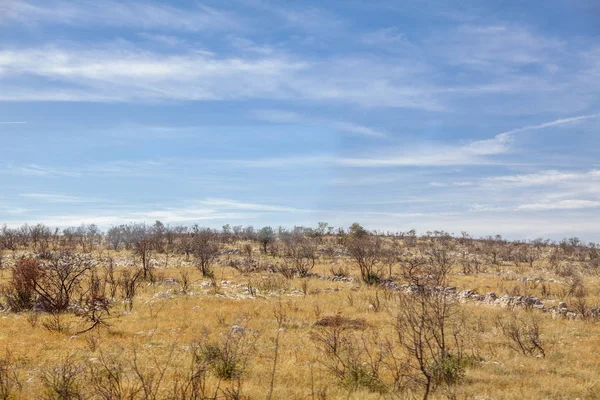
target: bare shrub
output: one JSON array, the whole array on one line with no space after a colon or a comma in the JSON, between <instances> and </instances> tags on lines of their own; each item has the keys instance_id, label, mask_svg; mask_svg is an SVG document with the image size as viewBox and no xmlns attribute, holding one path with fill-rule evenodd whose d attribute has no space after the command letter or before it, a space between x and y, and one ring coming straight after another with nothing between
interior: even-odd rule
<instances>
[{"instance_id":1,"label":"bare shrub","mask_svg":"<svg viewBox=\"0 0 600 400\"><path fill-rule=\"evenodd\" d=\"M47 368L43 371L42 382L45 392L43 399L48 400L79 400L85 398L83 391L84 384L82 378L83 366L75 361L72 356L68 356L63 359L61 363L53 367Z\"/></svg>"},{"instance_id":2,"label":"bare shrub","mask_svg":"<svg viewBox=\"0 0 600 400\"><path fill-rule=\"evenodd\" d=\"M121 295L125 303L128 310L131 311L133 308L133 303L139 283L140 278L142 277L143 271L142 269L139 269L133 273L130 270L126 269L122 271L119 281L119 283L121 290Z\"/></svg>"},{"instance_id":3,"label":"bare shrub","mask_svg":"<svg viewBox=\"0 0 600 400\"><path fill-rule=\"evenodd\" d=\"M46 310L52 312L63 312L67 310L72 303L74 299L82 290L81 284L87 273L91 270L93 263L90 257L76 254L69 252L61 252L59 253L53 253L48 261L42 262L39 276L34 282L34 289L38 295L42 306Z\"/></svg>"},{"instance_id":4,"label":"bare shrub","mask_svg":"<svg viewBox=\"0 0 600 400\"><path fill-rule=\"evenodd\" d=\"M18 312L32 309L35 304L37 296L35 288L36 284L39 280L42 272L39 262L35 259L31 258L20 258L12 268L12 277L10 282L7 287L3 288L3 293L8 305L13 312Z\"/></svg>"},{"instance_id":5,"label":"bare shrub","mask_svg":"<svg viewBox=\"0 0 600 400\"><path fill-rule=\"evenodd\" d=\"M210 389L207 382L209 371L209 367L206 361L204 360L200 351L200 347L197 343L193 343L190 347L190 355L189 360L183 368L177 371L173 379L173 399L182 400L195 400L208 399L213 392ZM218 392L219 388L214 389Z\"/></svg>"},{"instance_id":6,"label":"bare shrub","mask_svg":"<svg viewBox=\"0 0 600 400\"><path fill-rule=\"evenodd\" d=\"M7 351L4 356L0 358L0 399L4 399L8 400L17 398L22 388L22 386L17 369L16 361L10 352Z\"/></svg>"},{"instance_id":7,"label":"bare shrub","mask_svg":"<svg viewBox=\"0 0 600 400\"><path fill-rule=\"evenodd\" d=\"M380 282L382 274L382 268L379 264L383 255L383 248L381 238L371 236L367 234L352 236L347 240L347 249L350 255L359 268L362 280L366 283L370 285L376 284Z\"/></svg>"},{"instance_id":8,"label":"bare shrub","mask_svg":"<svg viewBox=\"0 0 600 400\"><path fill-rule=\"evenodd\" d=\"M113 257L109 258L107 263L103 266L104 270L104 280L106 285L108 285L109 295L110 299L115 299L118 291L119 282L115 275L115 265Z\"/></svg>"},{"instance_id":9,"label":"bare shrub","mask_svg":"<svg viewBox=\"0 0 600 400\"><path fill-rule=\"evenodd\" d=\"M139 359L137 350L134 347L131 365L131 367L138 381L142 398L148 400L157 400L163 398L161 394L163 387L163 383L166 377L167 372L171 365L175 347L175 345L171 345L165 361L159 361L155 354L152 358L152 363L146 362L144 366Z\"/></svg>"},{"instance_id":10,"label":"bare shrub","mask_svg":"<svg viewBox=\"0 0 600 400\"><path fill-rule=\"evenodd\" d=\"M371 391L383 393L387 390L382 377L382 370L385 365L384 361L387 353L385 347L381 346L383 342L376 333L365 333L366 323L361 320L355 320L346 318L339 314L335 316L325 317L315 323L316 329L311 332L311 338L324 356L319 362L337 379L339 383L350 391L365 388ZM356 334L356 330L364 331L360 334Z\"/></svg>"},{"instance_id":11,"label":"bare shrub","mask_svg":"<svg viewBox=\"0 0 600 400\"><path fill-rule=\"evenodd\" d=\"M314 267L317 259L317 243L312 239L308 238L301 234L294 233L285 239L285 255L286 259L294 268L297 274L302 277L307 276Z\"/></svg>"},{"instance_id":12,"label":"bare shrub","mask_svg":"<svg viewBox=\"0 0 600 400\"><path fill-rule=\"evenodd\" d=\"M260 293L265 294L275 292L282 292L288 289L290 285L287 279L282 276L271 274L253 279L251 279L249 285L256 290L257 288Z\"/></svg>"},{"instance_id":13,"label":"bare shrub","mask_svg":"<svg viewBox=\"0 0 600 400\"><path fill-rule=\"evenodd\" d=\"M181 270L179 276L180 274L180 278L178 282L179 283L180 291L184 294L185 294L189 293L191 286L191 280L189 272L187 271Z\"/></svg>"},{"instance_id":14,"label":"bare shrub","mask_svg":"<svg viewBox=\"0 0 600 400\"><path fill-rule=\"evenodd\" d=\"M96 359L87 363L88 374L87 376L88 382L96 397L105 400L131 400L137 398L141 390L139 384L130 377L122 359L114 355L109 355L104 352L100 352L100 356Z\"/></svg>"},{"instance_id":15,"label":"bare shrub","mask_svg":"<svg viewBox=\"0 0 600 400\"><path fill-rule=\"evenodd\" d=\"M465 339L460 311L455 301L450 294L445 291L434 290L431 286L427 286L425 282L445 282L447 270L446 259L441 253L431 259L430 268L431 278L427 278L422 275L422 263L406 275L412 279L412 283L418 289L414 294L400 293L398 297L398 312L396 317L395 328L399 343L404 349L408 355L408 366L420 380L424 390L423 399L427 399L432 391L441 385L447 387L454 385L460 381L464 375L466 364L463 352Z\"/></svg>"},{"instance_id":16,"label":"bare shrub","mask_svg":"<svg viewBox=\"0 0 600 400\"><path fill-rule=\"evenodd\" d=\"M545 358L546 352L538 317L534 315L522 316L516 313L512 313L509 319L505 319L497 322L497 324L506 338L509 339L509 346L524 355L531 356L539 355Z\"/></svg>"}]
</instances>

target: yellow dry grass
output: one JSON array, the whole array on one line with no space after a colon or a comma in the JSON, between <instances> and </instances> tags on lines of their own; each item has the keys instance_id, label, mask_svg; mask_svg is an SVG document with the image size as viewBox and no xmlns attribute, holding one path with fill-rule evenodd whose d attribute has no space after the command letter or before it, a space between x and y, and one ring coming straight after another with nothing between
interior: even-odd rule
<instances>
[{"instance_id":1,"label":"yellow dry grass","mask_svg":"<svg viewBox=\"0 0 600 400\"><path fill-rule=\"evenodd\" d=\"M17 314L6 312L0 314L0 352L9 351L16 361L23 387L19 398L38 398L43 395L42 374L69 356L84 365L110 353L130 363L135 352L143 369L151 369L158 365L172 364L165 379L163 397L167 392L172 374L187 363L187 346L195 340L207 336L216 340L237 324L258 335L256 349L250 357L247 371L243 377L243 395L250 399L267 398L275 351L275 339L279 331L279 351L272 399L371 399L420 397L419 391L395 395L374 393L362 389L350 392L336 381L322 366L323 354L319 353L310 336L317 318L340 313L348 317L365 319L372 330L388 333L395 313L393 295L385 295L382 290L352 282L335 282L313 278L286 279L265 272L244 274L225 266L215 266L216 286L209 286L210 281L178 257L171 257L168 267L155 270L160 279L154 284L143 283L135 299L133 311L127 314L123 303L114 304L109 327L74 336L80 327L78 318L66 315L62 320L70 327L63 332L51 332L42 325L47 316L41 315L37 319L30 313ZM465 303L460 306L468 317L471 344L478 356L478 360L468 367L464 381L449 393L438 391L431 398L489 399L600 399L600 324L581 320L553 319L551 315L533 311L540 319L547 354L545 358L522 355L508 346L508 340L494 323L508 316L508 310L483 304ZM474 289L483 294L488 292L529 294L552 300L570 300L560 297L564 283L546 283L550 290L543 293L541 284L522 283L519 278L535 272L530 270L507 272L514 269L506 265L498 275L493 268L482 268L491 272L471 275L451 274L450 283L461 289ZM190 293L184 294L164 278L179 278L181 271L189 271L193 282ZM590 303L597 303L600 296L600 285L596 277L586 277ZM314 272L329 274L330 261L321 260ZM247 282L260 289L255 298L247 298ZM280 332L276 317L278 309L286 316ZM283 290L259 291L268 284ZM338 261L347 264L355 277L357 273L349 260ZM124 258L132 257L127 251L112 254ZM544 278L554 277L550 269L543 269ZM2 270L3 284L9 277L9 270ZM381 306L372 307L378 297Z\"/></svg>"}]
</instances>

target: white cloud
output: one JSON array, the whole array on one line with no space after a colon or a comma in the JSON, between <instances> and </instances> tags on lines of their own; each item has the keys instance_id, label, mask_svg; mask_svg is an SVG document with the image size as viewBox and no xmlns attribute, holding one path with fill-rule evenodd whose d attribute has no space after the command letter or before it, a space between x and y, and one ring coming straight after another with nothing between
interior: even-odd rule
<instances>
[{"instance_id":1,"label":"white cloud","mask_svg":"<svg viewBox=\"0 0 600 400\"><path fill-rule=\"evenodd\" d=\"M563 200L555 202L547 202L527 204L518 205L517 209L520 210L542 211L549 210L570 210L591 208L595 208L600 207L600 201L592 200L585 200L574 199L570 200Z\"/></svg>"},{"instance_id":2,"label":"white cloud","mask_svg":"<svg viewBox=\"0 0 600 400\"><path fill-rule=\"evenodd\" d=\"M514 129L503 133L503 135L513 135L511 134L527 131L544 129L545 128L568 124L585 120L592 119L600 117L600 114L593 114L589 115L585 115L568 118L564 118L536 125L527 126L519 128Z\"/></svg>"},{"instance_id":3,"label":"white cloud","mask_svg":"<svg viewBox=\"0 0 600 400\"><path fill-rule=\"evenodd\" d=\"M173 7L165 4L135 1L95 0L68 1L62 0L48 0L38 1L12 0L0 3L0 23L13 22L21 24L46 24L71 25L79 27L98 26L106 26L145 29L178 30L191 32L220 29L236 29L240 27L239 19L228 13L205 6L198 6L187 9Z\"/></svg>"},{"instance_id":4,"label":"white cloud","mask_svg":"<svg viewBox=\"0 0 600 400\"><path fill-rule=\"evenodd\" d=\"M9 165L7 168L8 172L24 175L49 177L54 176L79 177L81 174L78 172L64 169L52 168L41 166L34 164L28 164L30 165L17 166Z\"/></svg>"},{"instance_id":5,"label":"white cloud","mask_svg":"<svg viewBox=\"0 0 600 400\"><path fill-rule=\"evenodd\" d=\"M336 163L343 166L360 167L384 167L407 166L440 166L490 164L496 162L488 156L502 155L508 152L513 141L516 133L533 130L537 130L599 117L600 113L556 120L536 125L523 127L497 134L493 138L475 141L461 145L451 145L435 144L427 148L423 147L399 150L398 154L391 154L387 152L382 152L371 157L338 158Z\"/></svg>"},{"instance_id":6,"label":"white cloud","mask_svg":"<svg viewBox=\"0 0 600 400\"><path fill-rule=\"evenodd\" d=\"M497 184L526 187L529 186L554 185L569 183L576 183L584 181L584 182L591 183L591 181L596 181L600 182L600 170L592 170L584 172L563 172L556 170L539 171L538 173L499 176L486 178L483 183L493 185Z\"/></svg>"},{"instance_id":7,"label":"white cloud","mask_svg":"<svg viewBox=\"0 0 600 400\"><path fill-rule=\"evenodd\" d=\"M233 209L246 210L259 211L282 212L288 212L292 213L297 212L310 212L310 210L303 210L295 208L277 205L258 204L254 203L241 202L233 200L225 199L207 199L200 202L202 204L228 210Z\"/></svg>"},{"instance_id":8,"label":"white cloud","mask_svg":"<svg viewBox=\"0 0 600 400\"><path fill-rule=\"evenodd\" d=\"M375 46L389 48L398 49L398 45L403 45L405 46L409 44L404 34L396 28L392 27L393 28L384 28L375 30L362 35L361 42L367 45L371 46Z\"/></svg>"},{"instance_id":9,"label":"white cloud","mask_svg":"<svg viewBox=\"0 0 600 400\"><path fill-rule=\"evenodd\" d=\"M109 50L50 46L30 49L17 49L0 51L0 81L3 85L0 101L72 101L121 102L171 100L237 100L252 99L332 101L372 107L392 107L440 110L444 108L434 96L435 91L423 82L425 71L417 66L404 66L368 60L342 58L318 61L300 59L281 52L266 56L234 56L218 57L204 51L190 51L167 54L152 52L129 46L122 48L114 45Z\"/></svg>"},{"instance_id":10,"label":"white cloud","mask_svg":"<svg viewBox=\"0 0 600 400\"><path fill-rule=\"evenodd\" d=\"M74 196L54 194L40 193L25 193L20 196L27 198L41 201L49 203L82 203L90 200Z\"/></svg>"},{"instance_id":11,"label":"white cloud","mask_svg":"<svg viewBox=\"0 0 600 400\"><path fill-rule=\"evenodd\" d=\"M19 125L26 124L26 122L18 121L0 121L0 125Z\"/></svg>"},{"instance_id":12,"label":"white cloud","mask_svg":"<svg viewBox=\"0 0 600 400\"><path fill-rule=\"evenodd\" d=\"M272 109L260 109L253 112L254 116L259 120L276 123L293 124L300 124L318 126L323 126L331 128L342 133L348 133L356 135L378 138L386 138L387 134L377 129L347 121L341 121L318 117L306 116L296 112L284 110Z\"/></svg>"}]
</instances>

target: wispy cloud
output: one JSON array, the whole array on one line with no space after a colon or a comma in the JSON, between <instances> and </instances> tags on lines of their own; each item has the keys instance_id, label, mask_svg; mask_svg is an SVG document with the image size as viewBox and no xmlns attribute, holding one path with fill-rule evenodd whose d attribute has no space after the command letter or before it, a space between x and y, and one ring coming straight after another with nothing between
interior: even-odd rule
<instances>
[{"instance_id":1,"label":"wispy cloud","mask_svg":"<svg viewBox=\"0 0 600 400\"><path fill-rule=\"evenodd\" d=\"M292 111L273 109L262 109L253 111L254 116L259 120L276 123L291 124L300 124L305 125L324 126L333 129L342 133L379 138L385 138L389 136L386 133L374 128L351 122L334 120L320 117L311 117Z\"/></svg>"},{"instance_id":2,"label":"wispy cloud","mask_svg":"<svg viewBox=\"0 0 600 400\"><path fill-rule=\"evenodd\" d=\"M296 208L269 204L243 202L230 199L213 199L209 198L198 201L191 201L179 206L143 205L126 208L112 208L105 205L101 208L81 209L68 214L59 213L42 215L35 219L9 221L9 225L16 226L25 223L37 223L41 222L53 227L63 227L77 225L84 223L94 223L104 228L115 225L133 222L144 222L151 223L157 219L165 223L206 224L237 221L247 222L275 214L292 214L300 212L307 213L311 211ZM37 194L27 194L22 196L51 202L58 201L77 203L77 198L68 196Z\"/></svg>"},{"instance_id":3,"label":"wispy cloud","mask_svg":"<svg viewBox=\"0 0 600 400\"><path fill-rule=\"evenodd\" d=\"M526 131L543 129L565 124L573 123L587 119L598 118L600 114L593 114L556 120L536 125L527 126L500 133L489 139L480 140L465 144L457 145L435 144L427 147L404 149L399 150L398 154L391 154L387 152L381 152L372 157L338 158L337 163L341 165L355 167L385 167L408 166L445 166L460 165L491 164L495 162L490 156L502 155L508 152L514 140L515 134Z\"/></svg>"},{"instance_id":4,"label":"wispy cloud","mask_svg":"<svg viewBox=\"0 0 600 400\"><path fill-rule=\"evenodd\" d=\"M521 132L534 130L538 130L551 127L567 124L600 117L600 114L591 114L589 115L585 115L567 118L558 119L553 121L548 122L536 125L532 125L518 128L502 133L501 135L510 135Z\"/></svg>"},{"instance_id":5,"label":"wispy cloud","mask_svg":"<svg viewBox=\"0 0 600 400\"><path fill-rule=\"evenodd\" d=\"M78 177L82 175L78 172L74 171L65 169L56 168L41 166L34 164L29 164L27 165L16 166L14 165L8 165L7 169L9 173L10 172L25 175L44 177L60 176L73 177Z\"/></svg>"},{"instance_id":6,"label":"wispy cloud","mask_svg":"<svg viewBox=\"0 0 600 400\"><path fill-rule=\"evenodd\" d=\"M303 210L291 207L276 205L261 204L253 203L241 202L233 200L223 199L207 199L200 202L202 204L230 210L231 209L245 210L260 211L283 212L308 212L311 210Z\"/></svg>"},{"instance_id":7,"label":"wispy cloud","mask_svg":"<svg viewBox=\"0 0 600 400\"><path fill-rule=\"evenodd\" d=\"M0 52L0 80L3 84L0 101L77 101L100 102L141 102L165 100L217 100L286 99L337 102L372 107L389 107L439 110L445 108L436 97L436 91L423 82L424 72L417 67L346 58L316 61L279 52L266 56L217 56L209 53L190 50L174 54L164 54L128 47L106 50L49 46L40 48L5 50ZM30 79L16 83L22 76Z\"/></svg>"},{"instance_id":8,"label":"wispy cloud","mask_svg":"<svg viewBox=\"0 0 600 400\"><path fill-rule=\"evenodd\" d=\"M236 29L240 27L240 20L229 13L205 6L197 6L185 9L163 4L137 1L91 0L72 1L58 0L16 0L0 3L0 23L15 22L22 24L42 24L72 25L80 27L97 26L107 26L149 29L196 31L222 29Z\"/></svg>"},{"instance_id":9,"label":"wispy cloud","mask_svg":"<svg viewBox=\"0 0 600 400\"><path fill-rule=\"evenodd\" d=\"M572 199L570 200L563 200L555 202L546 202L526 204L519 205L516 209L521 210L542 211L549 210L571 210L580 209L595 208L600 207L600 201L594 200L588 200Z\"/></svg>"},{"instance_id":10,"label":"wispy cloud","mask_svg":"<svg viewBox=\"0 0 600 400\"><path fill-rule=\"evenodd\" d=\"M20 195L25 198L36 200L48 203L83 203L91 201L90 199L67 195L54 194L42 193L25 193Z\"/></svg>"},{"instance_id":11,"label":"wispy cloud","mask_svg":"<svg viewBox=\"0 0 600 400\"><path fill-rule=\"evenodd\" d=\"M20 125L25 124L28 122L18 121L0 121L0 125Z\"/></svg>"},{"instance_id":12,"label":"wispy cloud","mask_svg":"<svg viewBox=\"0 0 600 400\"><path fill-rule=\"evenodd\" d=\"M491 139L476 141L462 145L455 145L435 144L427 146L419 146L408 149L401 149L398 154L391 154L388 152L381 152L373 156L367 157L342 157L336 160L339 165L353 167L391 167L414 166L447 166L456 165L489 164L494 162L489 156L499 155L508 151L512 138L508 135L500 134Z\"/></svg>"},{"instance_id":13,"label":"wispy cloud","mask_svg":"<svg viewBox=\"0 0 600 400\"><path fill-rule=\"evenodd\" d=\"M484 184L509 186L517 186L526 187L531 186L554 185L566 183L571 183L586 182L591 184L593 181L600 182L600 170L594 170L579 172L569 172L554 170L547 170L529 174L505 175L501 176L489 177L484 180Z\"/></svg>"}]
</instances>

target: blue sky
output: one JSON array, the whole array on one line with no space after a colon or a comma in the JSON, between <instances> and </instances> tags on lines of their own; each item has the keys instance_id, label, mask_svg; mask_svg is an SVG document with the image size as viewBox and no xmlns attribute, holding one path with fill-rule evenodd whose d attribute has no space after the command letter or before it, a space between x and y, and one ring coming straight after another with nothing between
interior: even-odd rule
<instances>
[{"instance_id":1,"label":"blue sky","mask_svg":"<svg viewBox=\"0 0 600 400\"><path fill-rule=\"evenodd\" d=\"M12 225L41 222L61 227L93 222L101 226L137 221L206 225L315 225L319 220L346 227L357 220L370 229L469 232L475 235L502 234L510 238L578 236L585 240L600 241L600 3L591 0L555 1L324 1L222 0L218 1L0 0L0 221Z\"/></svg>"}]
</instances>

